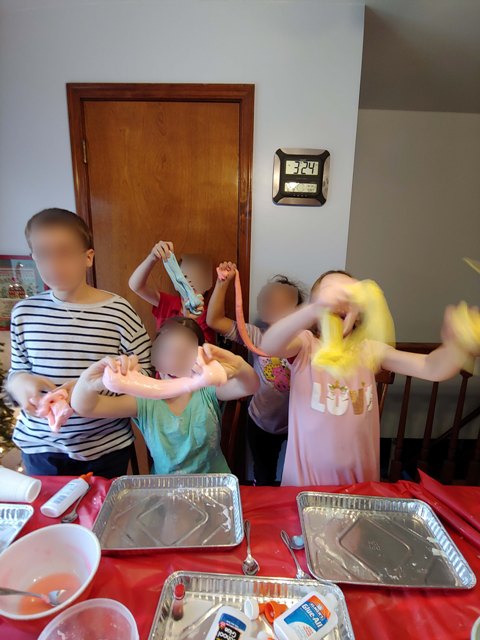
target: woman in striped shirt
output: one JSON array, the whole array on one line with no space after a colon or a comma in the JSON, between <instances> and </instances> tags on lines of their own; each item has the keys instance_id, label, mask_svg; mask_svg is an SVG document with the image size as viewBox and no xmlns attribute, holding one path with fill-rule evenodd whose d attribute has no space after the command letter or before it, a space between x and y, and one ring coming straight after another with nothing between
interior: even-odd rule
<instances>
[{"instance_id":1,"label":"woman in striped shirt","mask_svg":"<svg viewBox=\"0 0 480 640\"><path fill-rule=\"evenodd\" d=\"M12 353L7 389L22 409L12 439L22 451L23 462L27 473L33 475L78 475L90 471L106 477L113 477L126 473L133 437L129 419L87 419L73 415L58 433L51 432L46 419L38 416L38 404L44 392L63 386L70 394L78 377L93 363L106 356L136 355L144 369L150 369L150 340L140 319L129 303L117 295L87 285L86 275L94 256L92 236L84 221L74 213L60 209L46 209L32 217L27 224L26 237L41 276L50 290L20 301L14 308L11 321Z\"/></svg>"}]
</instances>

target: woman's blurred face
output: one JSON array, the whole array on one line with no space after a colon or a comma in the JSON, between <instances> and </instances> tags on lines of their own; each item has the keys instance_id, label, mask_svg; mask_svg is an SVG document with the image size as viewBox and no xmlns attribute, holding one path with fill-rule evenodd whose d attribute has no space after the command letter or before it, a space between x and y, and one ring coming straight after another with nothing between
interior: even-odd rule
<instances>
[{"instance_id":1,"label":"woman's blurred face","mask_svg":"<svg viewBox=\"0 0 480 640\"><path fill-rule=\"evenodd\" d=\"M190 377L198 355L198 340L195 334L188 328L178 325L177 327L173 326L166 328L164 332L159 334L152 346L152 363L157 372L174 377Z\"/></svg>"},{"instance_id":2,"label":"woman's blurred face","mask_svg":"<svg viewBox=\"0 0 480 640\"><path fill-rule=\"evenodd\" d=\"M260 320L266 324L270 325L274 323L293 312L296 308L298 303L298 292L295 287L280 283L269 283L262 288L257 299L257 307Z\"/></svg>"}]
</instances>

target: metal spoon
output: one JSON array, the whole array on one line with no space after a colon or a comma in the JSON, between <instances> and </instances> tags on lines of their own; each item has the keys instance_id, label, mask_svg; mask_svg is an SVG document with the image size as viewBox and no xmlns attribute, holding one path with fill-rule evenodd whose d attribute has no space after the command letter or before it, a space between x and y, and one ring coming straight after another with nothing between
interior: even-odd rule
<instances>
[{"instance_id":1,"label":"metal spoon","mask_svg":"<svg viewBox=\"0 0 480 640\"><path fill-rule=\"evenodd\" d=\"M297 570L295 578L300 579L311 579L310 575L303 571L297 559L294 551L291 545L290 539L286 531L282 530L280 534L282 540L289 551L294 561Z\"/></svg>"},{"instance_id":2,"label":"metal spoon","mask_svg":"<svg viewBox=\"0 0 480 640\"><path fill-rule=\"evenodd\" d=\"M26 596L33 597L41 599L44 603L49 605L53 607L60 605L64 601L60 598L67 592L63 589L50 591L49 593L45 594L41 594L1 587L0 588L0 596L14 595L21 596Z\"/></svg>"},{"instance_id":3,"label":"metal spoon","mask_svg":"<svg viewBox=\"0 0 480 640\"><path fill-rule=\"evenodd\" d=\"M78 517L77 509L80 503L90 489L90 485L83 494L78 499L74 505L73 509L64 516L61 521L63 523L71 523L75 521Z\"/></svg>"},{"instance_id":4,"label":"metal spoon","mask_svg":"<svg viewBox=\"0 0 480 640\"><path fill-rule=\"evenodd\" d=\"M259 563L255 560L251 554L250 541L250 523L247 519L244 523L244 527L247 547L247 556L242 564L242 568L244 575L253 576L257 574L260 568Z\"/></svg>"}]
</instances>

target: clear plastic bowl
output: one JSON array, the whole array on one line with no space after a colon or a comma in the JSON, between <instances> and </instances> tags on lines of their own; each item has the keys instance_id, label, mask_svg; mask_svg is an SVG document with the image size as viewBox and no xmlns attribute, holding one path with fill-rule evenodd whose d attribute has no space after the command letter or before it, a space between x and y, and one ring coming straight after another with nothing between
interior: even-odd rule
<instances>
[{"instance_id":1,"label":"clear plastic bowl","mask_svg":"<svg viewBox=\"0 0 480 640\"><path fill-rule=\"evenodd\" d=\"M140 640L135 620L129 610L122 604L114 600L100 598L86 601L73 606L59 615L47 625L37 640Z\"/></svg>"}]
</instances>

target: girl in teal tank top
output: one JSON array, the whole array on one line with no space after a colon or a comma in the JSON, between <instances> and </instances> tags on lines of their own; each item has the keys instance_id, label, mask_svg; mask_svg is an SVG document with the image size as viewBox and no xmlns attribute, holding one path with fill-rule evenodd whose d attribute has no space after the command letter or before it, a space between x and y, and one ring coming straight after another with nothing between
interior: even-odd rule
<instances>
[{"instance_id":1,"label":"girl in teal tank top","mask_svg":"<svg viewBox=\"0 0 480 640\"><path fill-rule=\"evenodd\" d=\"M203 332L197 323L189 318L175 317L166 321L160 330L152 348L152 363L161 378L191 376L195 366L199 346L203 346L206 357L220 362L227 374L228 382L220 387L209 387L166 400L158 400L120 396L112 397L99 394L103 389L102 378L105 367L117 368L119 362L123 372L136 367L137 363L135 356L122 356L117 359L105 358L88 368L80 377L73 392L71 402L73 408L80 415L93 418L106 417L132 417L143 435L153 461L152 473L160 474L181 473L218 473L230 471L220 447L221 415L219 401L235 399L253 394L257 390L259 382L256 373L242 358L210 344L204 344Z\"/></svg>"}]
</instances>

